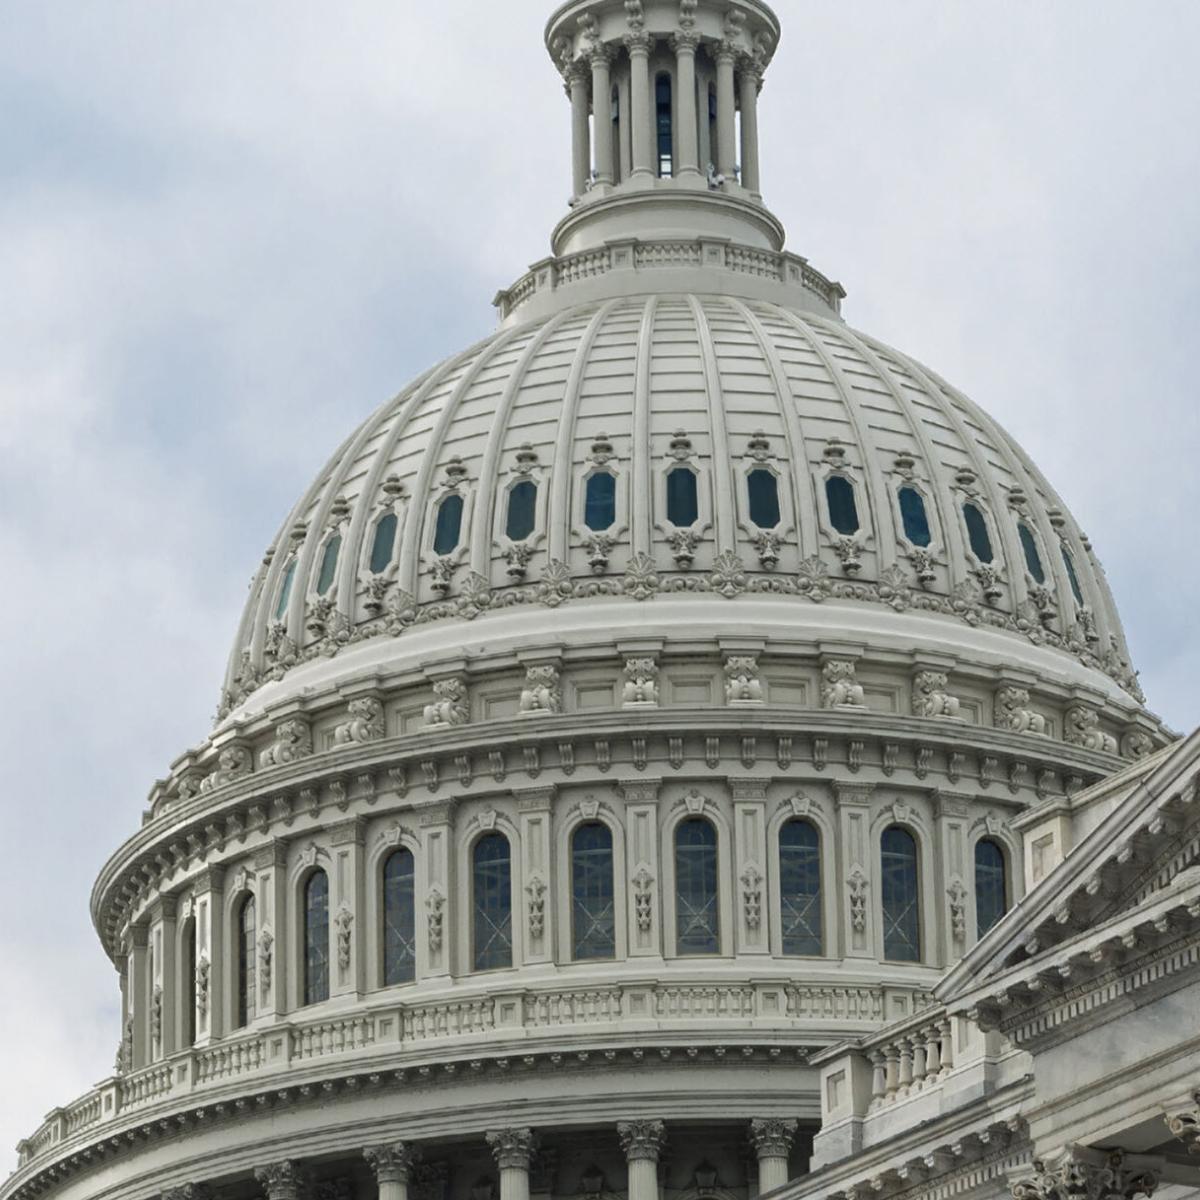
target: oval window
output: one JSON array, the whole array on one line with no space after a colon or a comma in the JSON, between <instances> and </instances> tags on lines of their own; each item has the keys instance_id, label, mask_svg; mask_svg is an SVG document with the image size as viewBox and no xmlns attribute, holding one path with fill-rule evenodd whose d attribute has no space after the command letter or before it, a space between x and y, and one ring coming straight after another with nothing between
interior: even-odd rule
<instances>
[{"instance_id":1,"label":"oval window","mask_svg":"<svg viewBox=\"0 0 1200 1200\"><path fill-rule=\"evenodd\" d=\"M615 521L616 478L607 472L598 472L587 479L585 490L585 508L584 523L590 530L607 530Z\"/></svg>"},{"instance_id":2,"label":"oval window","mask_svg":"<svg viewBox=\"0 0 1200 1200\"><path fill-rule=\"evenodd\" d=\"M854 488L849 479L839 475L832 475L826 481L825 488L831 524L838 533L844 535L851 535L857 532L860 527Z\"/></svg>"},{"instance_id":3,"label":"oval window","mask_svg":"<svg viewBox=\"0 0 1200 1200\"><path fill-rule=\"evenodd\" d=\"M436 519L433 549L436 555L445 555L451 553L459 544L464 503L462 496L452 493L444 498L439 506Z\"/></svg>"},{"instance_id":4,"label":"oval window","mask_svg":"<svg viewBox=\"0 0 1200 1200\"><path fill-rule=\"evenodd\" d=\"M971 551L980 563L992 563L994 555L986 518L978 506L967 501L963 506L963 514L968 534Z\"/></svg>"},{"instance_id":5,"label":"oval window","mask_svg":"<svg viewBox=\"0 0 1200 1200\"><path fill-rule=\"evenodd\" d=\"M774 529L780 522L780 510L777 477L770 471L760 467L750 471L747 477L747 484L750 518L753 524L764 529Z\"/></svg>"},{"instance_id":6,"label":"oval window","mask_svg":"<svg viewBox=\"0 0 1200 1200\"><path fill-rule=\"evenodd\" d=\"M506 522L506 536L512 541L522 541L533 532L535 525L537 485L529 480L524 480L513 486L509 492Z\"/></svg>"},{"instance_id":7,"label":"oval window","mask_svg":"<svg viewBox=\"0 0 1200 1200\"><path fill-rule=\"evenodd\" d=\"M341 542L341 534L335 534L326 543L322 557L318 578L316 591L320 595L325 595L334 582Z\"/></svg>"},{"instance_id":8,"label":"oval window","mask_svg":"<svg viewBox=\"0 0 1200 1200\"><path fill-rule=\"evenodd\" d=\"M376 524L370 559L370 571L375 574L383 572L390 563L393 556L398 521L395 513L385 513Z\"/></svg>"},{"instance_id":9,"label":"oval window","mask_svg":"<svg viewBox=\"0 0 1200 1200\"><path fill-rule=\"evenodd\" d=\"M1045 583L1045 573L1036 541L1032 532L1024 522L1019 522L1018 531L1027 567L1031 576L1039 585Z\"/></svg>"},{"instance_id":10,"label":"oval window","mask_svg":"<svg viewBox=\"0 0 1200 1200\"><path fill-rule=\"evenodd\" d=\"M932 539L924 499L920 492L912 487L905 486L899 489L898 496L905 536L914 546L925 547L930 545Z\"/></svg>"},{"instance_id":11,"label":"oval window","mask_svg":"<svg viewBox=\"0 0 1200 1200\"><path fill-rule=\"evenodd\" d=\"M283 577L275 610L275 620L280 620L284 617L290 597L297 561L293 558L286 566Z\"/></svg>"},{"instance_id":12,"label":"oval window","mask_svg":"<svg viewBox=\"0 0 1200 1200\"><path fill-rule=\"evenodd\" d=\"M667 516L669 521L678 527L687 527L693 525L698 518L698 496L696 474L686 467L676 467L667 474Z\"/></svg>"},{"instance_id":13,"label":"oval window","mask_svg":"<svg viewBox=\"0 0 1200 1200\"><path fill-rule=\"evenodd\" d=\"M1077 604L1083 607L1085 603L1080 583L1076 572L1072 555L1065 545L1062 548L1062 555L1071 589Z\"/></svg>"}]
</instances>

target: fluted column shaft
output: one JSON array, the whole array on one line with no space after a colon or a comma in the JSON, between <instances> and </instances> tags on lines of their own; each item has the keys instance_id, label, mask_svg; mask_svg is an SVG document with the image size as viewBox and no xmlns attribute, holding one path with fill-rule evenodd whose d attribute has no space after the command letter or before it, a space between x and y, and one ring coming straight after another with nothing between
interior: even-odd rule
<instances>
[{"instance_id":1,"label":"fluted column shaft","mask_svg":"<svg viewBox=\"0 0 1200 1200\"><path fill-rule=\"evenodd\" d=\"M696 105L695 64L695 51L699 41L698 35L689 31L681 31L674 36L673 43L676 54L676 99L678 118L678 144L676 148L676 161L679 175L699 175L698 128Z\"/></svg>"},{"instance_id":2,"label":"fluted column shaft","mask_svg":"<svg viewBox=\"0 0 1200 1200\"><path fill-rule=\"evenodd\" d=\"M411 1168L419 1156L415 1148L405 1142L393 1142L364 1149L364 1157L371 1167L377 1180L379 1200L407 1200Z\"/></svg>"},{"instance_id":3,"label":"fluted column shaft","mask_svg":"<svg viewBox=\"0 0 1200 1200\"><path fill-rule=\"evenodd\" d=\"M757 1118L751 1121L750 1138L757 1156L759 1173L759 1192L766 1192L787 1183L789 1175L789 1152L798 1122L794 1119L768 1118Z\"/></svg>"},{"instance_id":4,"label":"fluted column shaft","mask_svg":"<svg viewBox=\"0 0 1200 1200\"><path fill-rule=\"evenodd\" d=\"M588 113L588 78L584 64L574 63L571 68L568 77L568 85L571 102L572 124L572 195L577 197L583 194L587 187L591 152L590 147Z\"/></svg>"},{"instance_id":5,"label":"fluted column shaft","mask_svg":"<svg viewBox=\"0 0 1200 1200\"><path fill-rule=\"evenodd\" d=\"M665 1124L661 1121L634 1120L619 1122L617 1128L622 1147L626 1154L628 1173L628 1200L658 1200L658 1184L657 1169L658 1157L666 1139Z\"/></svg>"},{"instance_id":6,"label":"fluted column shaft","mask_svg":"<svg viewBox=\"0 0 1200 1200\"><path fill-rule=\"evenodd\" d=\"M752 194L758 195L760 191L757 111L757 98L761 76L757 65L753 60L744 59L740 73L741 145L741 183Z\"/></svg>"},{"instance_id":7,"label":"fluted column shaft","mask_svg":"<svg viewBox=\"0 0 1200 1200\"><path fill-rule=\"evenodd\" d=\"M736 163L735 136L735 98L734 94L736 49L729 42L720 42L717 51L717 169L731 184L734 180Z\"/></svg>"},{"instance_id":8,"label":"fluted column shaft","mask_svg":"<svg viewBox=\"0 0 1200 1200\"><path fill-rule=\"evenodd\" d=\"M530 1182L529 1175L531 1159L536 1146L536 1140L530 1128L510 1128L486 1133L486 1140L491 1148L500 1173L500 1200L530 1200Z\"/></svg>"},{"instance_id":9,"label":"fluted column shaft","mask_svg":"<svg viewBox=\"0 0 1200 1200\"><path fill-rule=\"evenodd\" d=\"M631 86L630 118L631 124L633 172L634 177L654 177L653 113L651 104L649 58L650 38L646 33L627 34L624 40L630 56Z\"/></svg>"},{"instance_id":10,"label":"fluted column shaft","mask_svg":"<svg viewBox=\"0 0 1200 1200\"><path fill-rule=\"evenodd\" d=\"M613 132L610 109L611 103L611 79L610 75L611 53L607 46L597 46L591 54L593 128L595 152L595 182L611 184L613 180Z\"/></svg>"}]
</instances>

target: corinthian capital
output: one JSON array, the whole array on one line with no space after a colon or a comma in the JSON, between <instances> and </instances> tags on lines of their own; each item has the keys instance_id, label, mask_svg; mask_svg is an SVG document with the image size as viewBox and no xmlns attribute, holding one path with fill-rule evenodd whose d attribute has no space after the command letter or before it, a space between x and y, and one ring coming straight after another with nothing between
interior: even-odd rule
<instances>
[{"instance_id":1,"label":"corinthian capital","mask_svg":"<svg viewBox=\"0 0 1200 1200\"><path fill-rule=\"evenodd\" d=\"M532 1130L528 1128L510 1128L486 1133L486 1141L491 1148L498 1167L502 1169L513 1168L528 1170L537 1142Z\"/></svg>"},{"instance_id":2,"label":"corinthian capital","mask_svg":"<svg viewBox=\"0 0 1200 1200\"><path fill-rule=\"evenodd\" d=\"M758 1157L788 1157L791 1145L798 1123L796 1119L769 1118L756 1118L751 1121L750 1130L750 1139Z\"/></svg>"},{"instance_id":3,"label":"corinthian capital","mask_svg":"<svg viewBox=\"0 0 1200 1200\"><path fill-rule=\"evenodd\" d=\"M161 1200L210 1200L211 1191L206 1184L189 1182L172 1187L165 1188L161 1195Z\"/></svg>"},{"instance_id":4,"label":"corinthian capital","mask_svg":"<svg viewBox=\"0 0 1200 1200\"><path fill-rule=\"evenodd\" d=\"M700 35L693 30L683 29L674 33L670 39L671 48L677 55L682 52L690 52L694 53L701 40Z\"/></svg>"},{"instance_id":5,"label":"corinthian capital","mask_svg":"<svg viewBox=\"0 0 1200 1200\"><path fill-rule=\"evenodd\" d=\"M635 1120L618 1122L617 1129L621 1144L628 1162L641 1160L657 1162L661 1150L666 1140L665 1124L660 1120Z\"/></svg>"},{"instance_id":6,"label":"corinthian capital","mask_svg":"<svg viewBox=\"0 0 1200 1200\"><path fill-rule=\"evenodd\" d=\"M1132 1200L1136 1196L1152 1196L1159 1182L1160 1170L1138 1156L1128 1156L1121 1150L1101 1151L1079 1146L1070 1146L1063 1155L1052 1163L1035 1159L1033 1178L1013 1182L1010 1189L1014 1200Z\"/></svg>"},{"instance_id":7,"label":"corinthian capital","mask_svg":"<svg viewBox=\"0 0 1200 1200\"><path fill-rule=\"evenodd\" d=\"M1172 1135L1183 1142L1190 1154L1200 1155L1200 1089L1192 1095L1197 1106L1190 1109L1166 1114L1164 1119Z\"/></svg>"},{"instance_id":8,"label":"corinthian capital","mask_svg":"<svg viewBox=\"0 0 1200 1200\"><path fill-rule=\"evenodd\" d=\"M268 1200L298 1200L304 1183L303 1171L299 1163L291 1160L283 1160L254 1169L255 1178L265 1191Z\"/></svg>"},{"instance_id":9,"label":"corinthian capital","mask_svg":"<svg viewBox=\"0 0 1200 1200\"><path fill-rule=\"evenodd\" d=\"M412 1166L419 1160L420 1155L418 1149L410 1144L402 1142L393 1142L365 1148L363 1154L375 1174L378 1183L392 1182L397 1183L407 1183Z\"/></svg>"},{"instance_id":10,"label":"corinthian capital","mask_svg":"<svg viewBox=\"0 0 1200 1200\"><path fill-rule=\"evenodd\" d=\"M648 54L652 46L654 40L651 35L641 30L636 30L623 35L623 43L631 55L637 53Z\"/></svg>"}]
</instances>

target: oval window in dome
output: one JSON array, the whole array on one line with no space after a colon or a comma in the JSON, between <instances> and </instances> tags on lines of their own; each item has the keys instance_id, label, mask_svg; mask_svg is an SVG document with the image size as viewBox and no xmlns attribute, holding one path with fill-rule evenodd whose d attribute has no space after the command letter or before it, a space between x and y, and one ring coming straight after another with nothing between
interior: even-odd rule
<instances>
[{"instance_id":1,"label":"oval window in dome","mask_svg":"<svg viewBox=\"0 0 1200 1200\"><path fill-rule=\"evenodd\" d=\"M453 492L442 500L437 511L433 549L436 555L445 555L450 553L459 545L464 504L462 496Z\"/></svg>"},{"instance_id":2,"label":"oval window in dome","mask_svg":"<svg viewBox=\"0 0 1200 1200\"><path fill-rule=\"evenodd\" d=\"M698 518L698 495L696 473L685 467L676 467L669 472L666 479L667 495L667 517L670 522L679 527L688 527L694 524Z\"/></svg>"},{"instance_id":3,"label":"oval window in dome","mask_svg":"<svg viewBox=\"0 0 1200 1200\"><path fill-rule=\"evenodd\" d=\"M850 480L840 475L832 475L826 479L825 489L831 524L838 533L847 536L858 532L860 527L854 487Z\"/></svg>"},{"instance_id":4,"label":"oval window in dome","mask_svg":"<svg viewBox=\"0 0 1200 1200\"><path fill-rule=\"evenodd\" d=\"M324 548L318 578L316 590L318 595L324 595L328 592L334 581L341 544L341 534L335 534L327 542Z\"/></svg>"},{"instance_id":5,"label":"oval window in dome","mask_svg":"<svg viewBox=\"0 0 1200 1200\"><path fill-rule=\"evenodd\" d=\"M376 523L370 558L370 571L374 574L380 574L387 568L393 557L398 520L395 514L390 512L383 515Z\"/></svg>"},{"instance_id":6,"label":"oval window in dome","mask_svg":"<svg viewBox=\"0 0 1200 1200\"><path fill-rule=\"evenodd\" d=\"M607 472L602 471L592 475L587 479L585 487L585 503L584 524L591 530L608 530L615 521L616 478Z\"/></svg>"},{"instance_id":7,"label":"oval window in dome","mask_svg":"<svg viewBox=\"0 0 1200 1200\"><path fill-rule=\"evenodd\" d=\"M512 541L522 541L533 532L535 525L537 485L531 481L525 480L513 486L509 491L506 521L506 536Z\"/></svg>"},{"instance_id":8,"label":"oval window in dome","mask_svg":"<svg viewBox=\"0 0 1200 1200\"><path fill-rule=\"evenodd\" d=\"M1085 606L1085 602L1082 592L1081 585L1076 572L1072 555L1064 544L1061 548L1063 560L1072 592L1078 605Z\"/></svg>"},{"instance_id":9,"label":"oval window in dome","mask_svg":"<svg viewBox=\"0 0 1200 1200\"><path fill-rule=\"evenodd\" d=\"M284 617L288 604L296 567L296 561L294 557L285 568L275 609L275 620L279 621Z\"/></svg>"},{"instance_id":10,"label":"oval window in dome","mask_svg":"<svg viewBox=\"0 0 1200 1200\"><path fill-rule=\"evenodd\" d=\"M1018 531L1027 567L1031 576L1039 585L1045 583L1045 572L1035 538L1029 527L1023 522L1018 522Z\"/></svg>"},{"instance_id":11,"label":"oval window in dome","mask_svg":"<svg viewBox=\"0 0 1200 1200\"><path fill-rule=\"evenodd\" d=\"M748 473L747 484L750 518L752 523L763 529L774 529L780 522L780 510L777 478L772 472L764 468L755 468Z\"/></svg>"},{"instance_id":12,"label":"oval window in dome","mask_svg":"<svg viewBox=\"0 0 1200 1200\"><path fill-rule=\"evenodd\" d=\"M991 563L994 557L994 553L986 519L983 513L977 505L968 501L963 504L963 514L968 534L970 549L980 563Z\"/></svg>"},{"instance_id":13,"label":"oval window in dome","mask_svg":"<svg viewBox=\"0 0 1200 1200\"><path fill-rule=\"evenodd\" d=\"M916 488L905 486L899 489L898 497L905 537L915 546L926 547L930 545L932 538L924 498Z\"/></svg>"}]
</instances>

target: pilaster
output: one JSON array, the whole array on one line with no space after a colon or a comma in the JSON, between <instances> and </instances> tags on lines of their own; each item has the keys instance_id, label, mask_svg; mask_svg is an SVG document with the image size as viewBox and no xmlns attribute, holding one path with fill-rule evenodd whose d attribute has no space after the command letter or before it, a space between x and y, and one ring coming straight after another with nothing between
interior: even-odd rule
<instances>
[{"instance_id":1,"label":"pilaster","mask_svg":"<svg viewBox=\"0 0 1200 1200\"><path fill-rule=\"evenodd\" d=\"M225 1032L225 1017L222 1001L225 970L225 952L221 914L224 890L224 870L218 867L208 866L196 877L193 904L196 933L196 968L195 975L196 997L196 1045L202 1045Z\"/></svg>"},{"instance_id":2,"label":"pilaster","mask_svg":"<svg viewBox=\"0 0 1200 1200\"><path fill-rule=\"evenodd\" d=\"M876 875L870 827L870 805L872 790L870 785L839 785L835 789L839 825L840 855L838 884L841 901L840 941L842 954L849 958L875 958L875 952L870 889Z\"/></svg>"},{"instance_id":3,"label":"pilaster","mask_svg":"<svg viewBox=\"0 0 1200 1200\"><path fill-rule=\"evenodd\" d=\"M362 995L366 989L364 974L366 930L361 915L365 912L364 849L364 821L356 817L331 827L329 835L331 857L330 902L331 965L330 976L330 995Z\"/></svg>"},{"instance_id":4,"label":"pilaster","mask_svg":"<svg viewBox=\"0 0 1200 1200\"><path fill-rule=\"evenodd\" d=\"M278 1018L286 1013L286 992L288 939L285 932L285 917L287 910L287 841L278 839L257 852L254 863L257 878L258 928L257 939L257 984L256 1011L265 1016Z\"/></svg>"},{"instance_id":5,"label":"pilaster","mask_svg":"<svg viewBox=\"0 0 1200 1200\"><path fill-rule=\"evenodd\" d=\"M961 957L975 940L973 919L974 907L971 883L973 876L967 857L970 805L970 796L937 789L933 794L936 827L932 910L936 917L934 933L936 951L923 957L932 965L944 965Z\"/></svg>"},{"instance_id":6,"label":"pilaster","mask_svg":"<svg viewBox=\"0 0 1200 1200\"><path fill-rule=\"evenodd\" d=\"M169 1056L179 1048L174 995L178 973L176 952L177 940L177 904L173 898L163 897L153 907L151 913L150 940L153 951L153 970L150 985L151 1023L150 1054L153 1059Z\"/></svg>"},{"instance_id":7,"label":"pilaster","mask_svg":"<svg viewBox=\"0 0 1200 1200\"><path fill-rule=\"evenodd\" d=\"M557 910L551 835L551 813L556 791L553 786L514 790L519 819L522 862L524 933L522 940L524 962L528 964L552 962L555 942Z\"/></svg>"},{"instance_id":8,"label":"pilaster","mask_svg":"<svg viewBox=\"0 0 1200 1200\"><path fill-rule=\"evenodd\" d=\"M658 795L662 782L661 778L644 778L636 780L621 780L620 787L625 801L627 849L626 860L628 896L628 944L630 958L662 955L661 866L658 843Z\"/></svg>"},{"instance_id":9,"label":"pilaster","mask_svg":"<svg viewBox=\"0 0 1200 1200\"><path fill-rule=\"evenodd\" d=\"M129 1017L132 1018L129 1044L131 1068L135 1070L144 1066L149 1062L149 1017L151 988L148 969L149 928L148 924L132 925L129 930L128 977L127 995L129 999Z\"/></svg>"},{"instance_id":10,"label":"pilaster","mask_svg":"<svg viewBox=\"0 0 1200 1200\"><path fill-rule=\"evenodd\" d=\"M734 816L734 849L736 953L750 955L769 954L768 932L766 810L766 780L732 778L729 782L733 798Z\"/></svg>"},{"instance_id":11,"label":"pilaster","mask_svg":"<svg viewBox=\"0 0 1200 1200\"><path fill-rule=\"evenodd\" d=\"M424 871L424 911L417 911L418 931L424 922L424 936L417 934L417 979L450 975L454 957L452 944L455 917L449 910L454 894L454 862L452 848L454 825L454 803L447 800L420 810L419 822Z\"/></svg>"}]
</instances>

